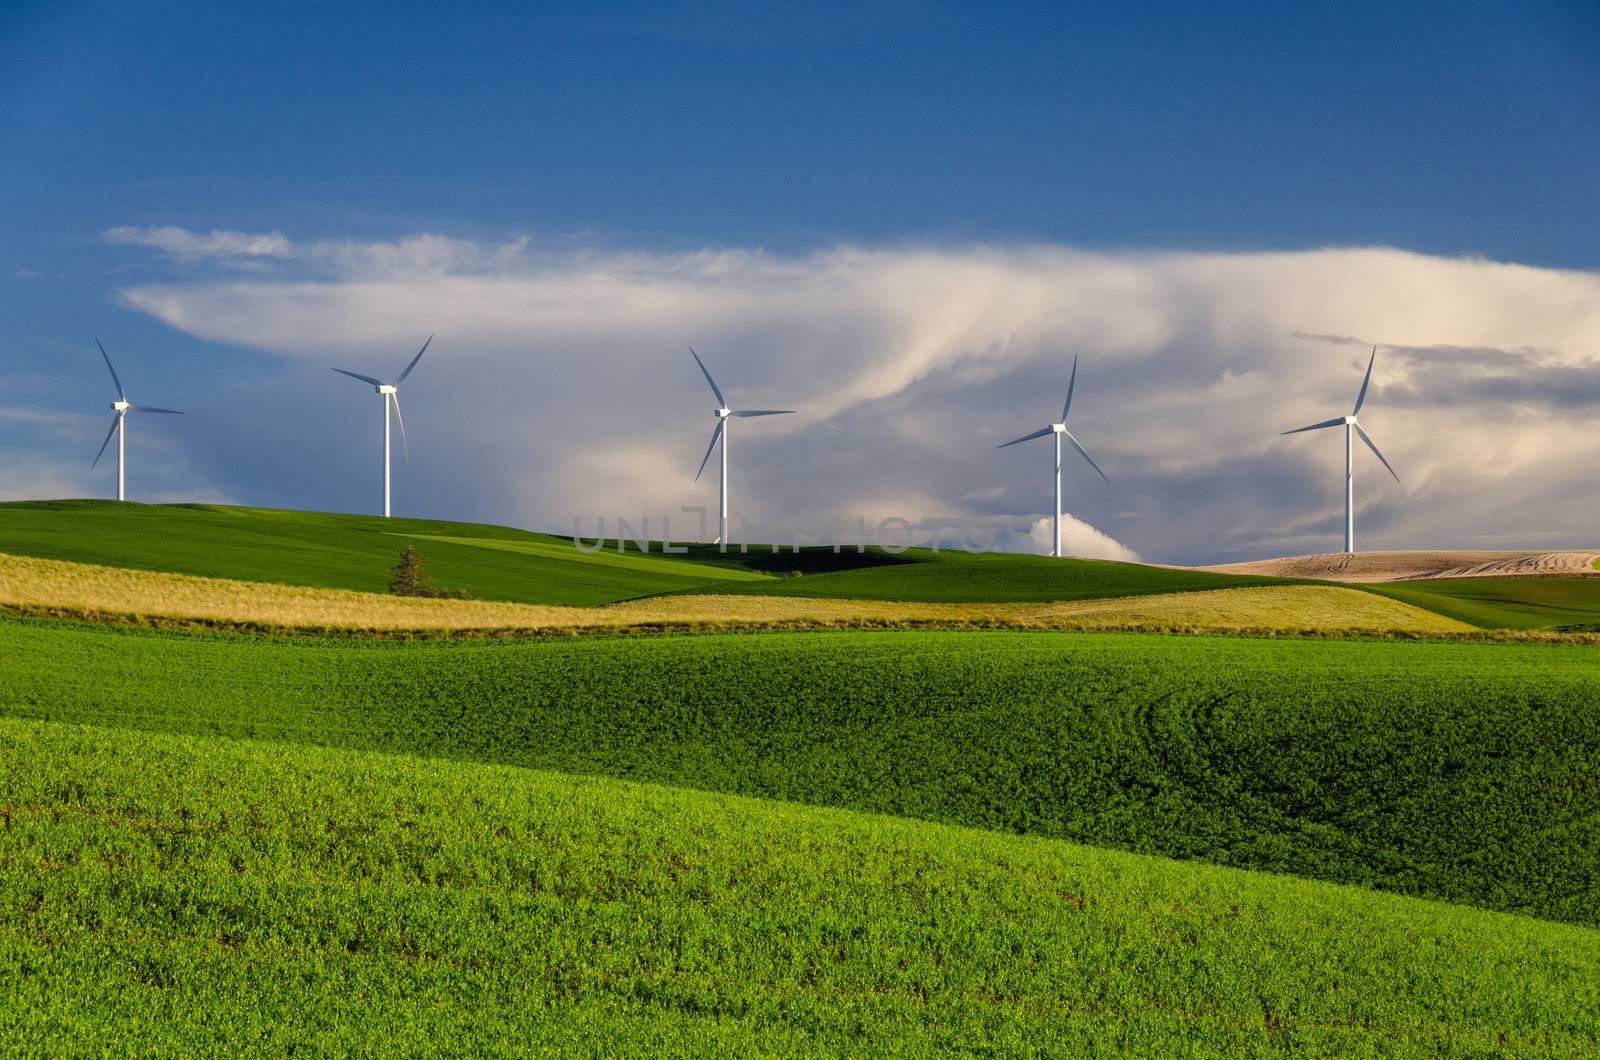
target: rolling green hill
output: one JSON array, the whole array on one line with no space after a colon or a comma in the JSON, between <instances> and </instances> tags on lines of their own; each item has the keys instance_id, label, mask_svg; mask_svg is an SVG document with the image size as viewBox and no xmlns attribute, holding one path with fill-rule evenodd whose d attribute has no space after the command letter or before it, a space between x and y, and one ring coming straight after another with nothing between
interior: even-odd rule
<instances>
[{"instance_id":1,"label":"rolling green hill","mask_svg":"<svg viewBox=\"0 0 1600 1060\"><path fill-rule=\"evenodd\" d=\"M1485 628L1588 631L1600 629L1600 578L1536 578L1488 577L1481 578L1431 579L1361 587Z\"/></svg>"},{"instance_id":2,"label":"rolling green hill","mask_svg":"<svg viewBox=\"0 0 1600 1060\"><path fill-rule=\"evenodd\" d=\"M764 569L783 569L786 560L805 576L748 584L717 586L708 591L777 595L929 602L1029 602L1140 595L1276 584L1297 584L1294 580L1227 574L1118 562L1003 553L933 552L921 548L869 565L804 574L809 552L825 559L833 556L831 549L803 550L801 554L763 552L757 562Z\"/></svg>"},{"instance_id":3,"label":"rolling green hill","mask_svg":"<svg viewBox=\"0 0 1600 1060\"><path fill-rule=\"evenodd\" d=\"M544 642L365 642L168 633L40 620L0 619L0 713L12 717L315 744L591 773L922 818L1372 886L1600 925L1600 823L1592 795L1600 784L1600 662L1591 647L1420 642L1313 641L1059 633L833 633L592 638Z\"/></svg>"},{"instance_id":4,"label":"rolling green hill","mask_svg":"<svg viewBox=\"0 0 1600 1060\"><path fill-rule=\"evenodd\" d=\"M439 584L481 599L554 604L594 605L651 594L767 580L757 572L690 562L675 556L604 553L582 555L568 539L488 525L280 510L196 505L150 505L94 501L0 503L0 552L206 576L377 592L385 592L390 570L406 545L416 545L425 557L429 573Z\"/></svg>"},{"instance_id":5,"label":"rolling green hill","mask_svg":"<svg viewBox=\"0 0 1600 1060\"><path fill-rule=\"evenodd\" d=\"M715 545L688 545L684 554L641 553L631 542L620 552L612 539L597 553L580 552L569 539L490 525L204 505L149 505L94 501L0 502L0 552L159 571L316 587L384 592L390 567L407 544L419 547L436 582L476 598L542 604L595 605L662 594L707 593L950 603L1064 601L1304 582L1105 561L917 549L898 554L807 547L798 553L759 545L723 554ZM1532 578L1474 578L1366 585L1361 588L1486 628L1549 630L1600 629L1600 579Z\"/></svg>"},{"instance_id":6,"label":"rolling green hill","mask_svg":"<svg viewBox=\"0 0 1600 1060\"><path fill-rule=\"evenodd\" d=\"M497 1055L921 1055L1250 1057L1292 1055L1593 1057L1600 1046L1593 1017L1600 1000L1600 931L1310 882L896 819L507 768L274 744L0 720L0 776L7 778L0 842L0 1053L28 1055Z\"/></svg>"},{"instance_id":7,"label":"rolling green hill","mask_svg":"<svg viewBox=\"0 0 1600 1060\"><path fill-rule=\"evenodd\" d=\"M1015 602L1081 599L1284 583L1288 581L1100 561L915 549L902 554L809 548L797 553L760 546L724 554L712 545L692 545L684 555L643 554L631 544L620 554L611 540L599 553L580 553L570 539L487 525L203 505L148 505L93 501L0 503L0 552L178 573L321 587L383 592L390 568L405 545L417 545L437 583L481 599L585 605L666 593L717 592L929 602Z\"/></svg>"}]
</instances>

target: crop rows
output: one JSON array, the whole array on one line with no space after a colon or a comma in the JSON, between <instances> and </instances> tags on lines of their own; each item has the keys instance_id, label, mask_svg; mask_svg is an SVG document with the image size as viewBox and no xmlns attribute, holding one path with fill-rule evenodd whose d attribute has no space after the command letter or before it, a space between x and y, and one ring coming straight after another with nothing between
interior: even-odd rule
<instances>
[{"instance_id":1,"label":"crop rows","mask_svg":"<svg viewBox=\"0 0 1600 1060\"><path fill-rule=\"evenodd\" d=\"M1302 881L888 818L505 768L262 743L0 719L0 983L0 1051L8 1054L759 1055L1253 1056L1314 1055L1590 1057L1600 1046L1592 1016L1600 1002L1600 931Z\"/></svg>"},{"instance_id":2,"label":"crop rows","mask_svg":"<svg viewBox=\"0 0 1600 1060\"><path fill-rule=\"evenodd\" d=\"M1599 923L1600 659L1589 648L1413 642L1320 642L1044 633L820 633L456 643L334 642L161 633L10 618L0 622L0 714L133 728L262 738L601 774L900 815L1354 883L1589 924Z\"/></svg>"}]
</instances>

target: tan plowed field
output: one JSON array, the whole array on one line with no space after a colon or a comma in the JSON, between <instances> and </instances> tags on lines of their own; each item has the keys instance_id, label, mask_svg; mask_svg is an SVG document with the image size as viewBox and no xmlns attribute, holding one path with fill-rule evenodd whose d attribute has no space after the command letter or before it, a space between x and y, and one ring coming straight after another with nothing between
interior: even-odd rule
<instances>
[{"instance_id":1,"label":"tan plowed field","mask_svg":"<svg viewBox=\"0 0 1600 1060\"><path fill-rule=\"evenodd\" d=\"M1214 572L1316 579L1357 583L1372 583L1448 577L1551 577L1600 576L1593 563L1600 553L1589 551L1522 552L1508 551L1403 551L1317 554L1202 567L1197 569Z\"/></svg>"}]
</instances>

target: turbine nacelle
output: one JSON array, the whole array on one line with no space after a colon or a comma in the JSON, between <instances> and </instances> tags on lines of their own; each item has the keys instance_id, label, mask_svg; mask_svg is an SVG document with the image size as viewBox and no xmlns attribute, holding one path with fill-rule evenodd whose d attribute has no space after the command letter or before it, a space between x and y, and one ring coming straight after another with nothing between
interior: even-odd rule
<instances>
[{"instance_id":1,"label":"turbine nacelle","mask_svg":"<svg viewBox=\"0 0 1600 1060\"><path fill-rule=\"evenodd\" d=\"M380 384L375 387L375 392L382 394L397 394L397 386L390 384Z\"/></svg>"},{"instance_id":2,"label":"turbine nacelle","mask_svg":"<svg viewBox=\"0 0 1600 1060\"><path fill-rule=\"evenodd\" d=\"M1355 416L1351 415L1352 416L1346 416L1342 418L1342 422L1346 425L1357 425L1358 421Z\"/></svg>"},{"instance_id":3,"label":"turbine nacelle","mask_svg":"<svg viewBox=\"0 0 1600 1060\"><path fill-rule=\"evenodd\" d=\"M1049 425L1052 432L1057 434L1066 433L1067 429L1065 422L1060 422Z\"/></svg>"},{"instance_id":4,"label":"turbine nacelle","mask_svg":"<svg viewBox=\"0 0 1600 1060\"><path fill-rule=\"evenodd\" d=\"M720 420L725 420L733 414L732 410L728 408L717 408L713 413L716 418Z\"/></svg>"},{"instance_id":5,"label":"turbine nacelle","mask_svg":"<svg viewBox=\"0 0 1600 1060\"><path fill-rule=\"evenodd\" d=\"M120 414L125 412L131 408L132 404L125 400L118 400L110 404L110 408L115 412Z\"/></svg>"}]
</instances>

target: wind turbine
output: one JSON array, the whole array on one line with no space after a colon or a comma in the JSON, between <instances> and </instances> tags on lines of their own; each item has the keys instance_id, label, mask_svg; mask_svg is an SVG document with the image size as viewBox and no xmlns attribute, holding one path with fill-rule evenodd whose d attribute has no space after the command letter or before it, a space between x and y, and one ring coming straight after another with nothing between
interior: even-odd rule
<instances>
[{"instance_id":1,"label":"wind turbine","mask_svg":"<svg viewBox=\"0 0 1600 1060\"><path fill-rule=\"evenodd\" d=\"M394 420L399 424L406 459L409 461L409 452L403 420L398 402L398 385L408 377L431 343L432 334L420 350L400 374L393 385L369 376L337 368L331 370L372 385L384 400L383 516L387 518L391 513L391 443L390 410L392 406Z\"/></svg>"},{"instance_id":2,"label":"wind turbine","mask_svg":"<svg viewBox=\"0 0 1600 1060\"><path fill-rule=\"evenodd\" d=\"M732 410L709 372L695 351L690 346L690 351L709 385L718 403L718 408L714 412L717 423L701 465L695 477L697 481L709 460L711 454L721 440L720 460L721 466L719 493L719 534L717 541L723 552L727 551L728 531L728 420L734 417L756 417L786 414L793 414L796 410Z\"/></svg>"},{"instance_id":3,"label":"wind turbine","mask_svg":"<svg viewBox=\"0 0 1600 1060\"><path fill-rule=\"evenodd\" d=\"M167 414L185 414L179 410L137 405L128 401L123 387L102 344L96 339L96 343L109 370L117 390L118 399L110 404L114 414L110 428L91 467L97 466L99 460L104 454L113 434L117 434L118 442L117 465L117 500L125 501L126 414L132 412Z\"/></svg>"},{"instance_id":4,"label":"wind turbine","mask_svg":"<svg viewBox=\"0 0 1600 1060\"><path fill-rule=\"evenodd\" d=\"M1357 416L1364 403L1375 362L1376 346L1374 346L1366 373L1351 415L1332 419L1282 433L1286 435L1311 431L1342 425L1345 427L1345 448L1346 452L1345 495L1346 504L1344 553L1354 554L1353 430L1373 452L1398 483L1398 476L1375 444L1358 422Z\"/></svg>"},{"instance_id":5,"label":"wind turbine","mask_svg":"<svg viewBox=\"0 0 1600 1060\"><path fill-rule=\"evenodd\" d=\"M1105 481L1109 480L1083 447L1067 428L1066 423L1074 391L1077 368L1077 357L1075 357L1060 422L1053 423L1032 433L1003 444L996 448L1001 449L1051 434L1055 435L1054 456L1054 504L1052 514L1052 539L1051 556L1060 557L1062 553L1060 532L1062 451L1061 442L1063 435Z\"/></svg>"}]
</instances>

